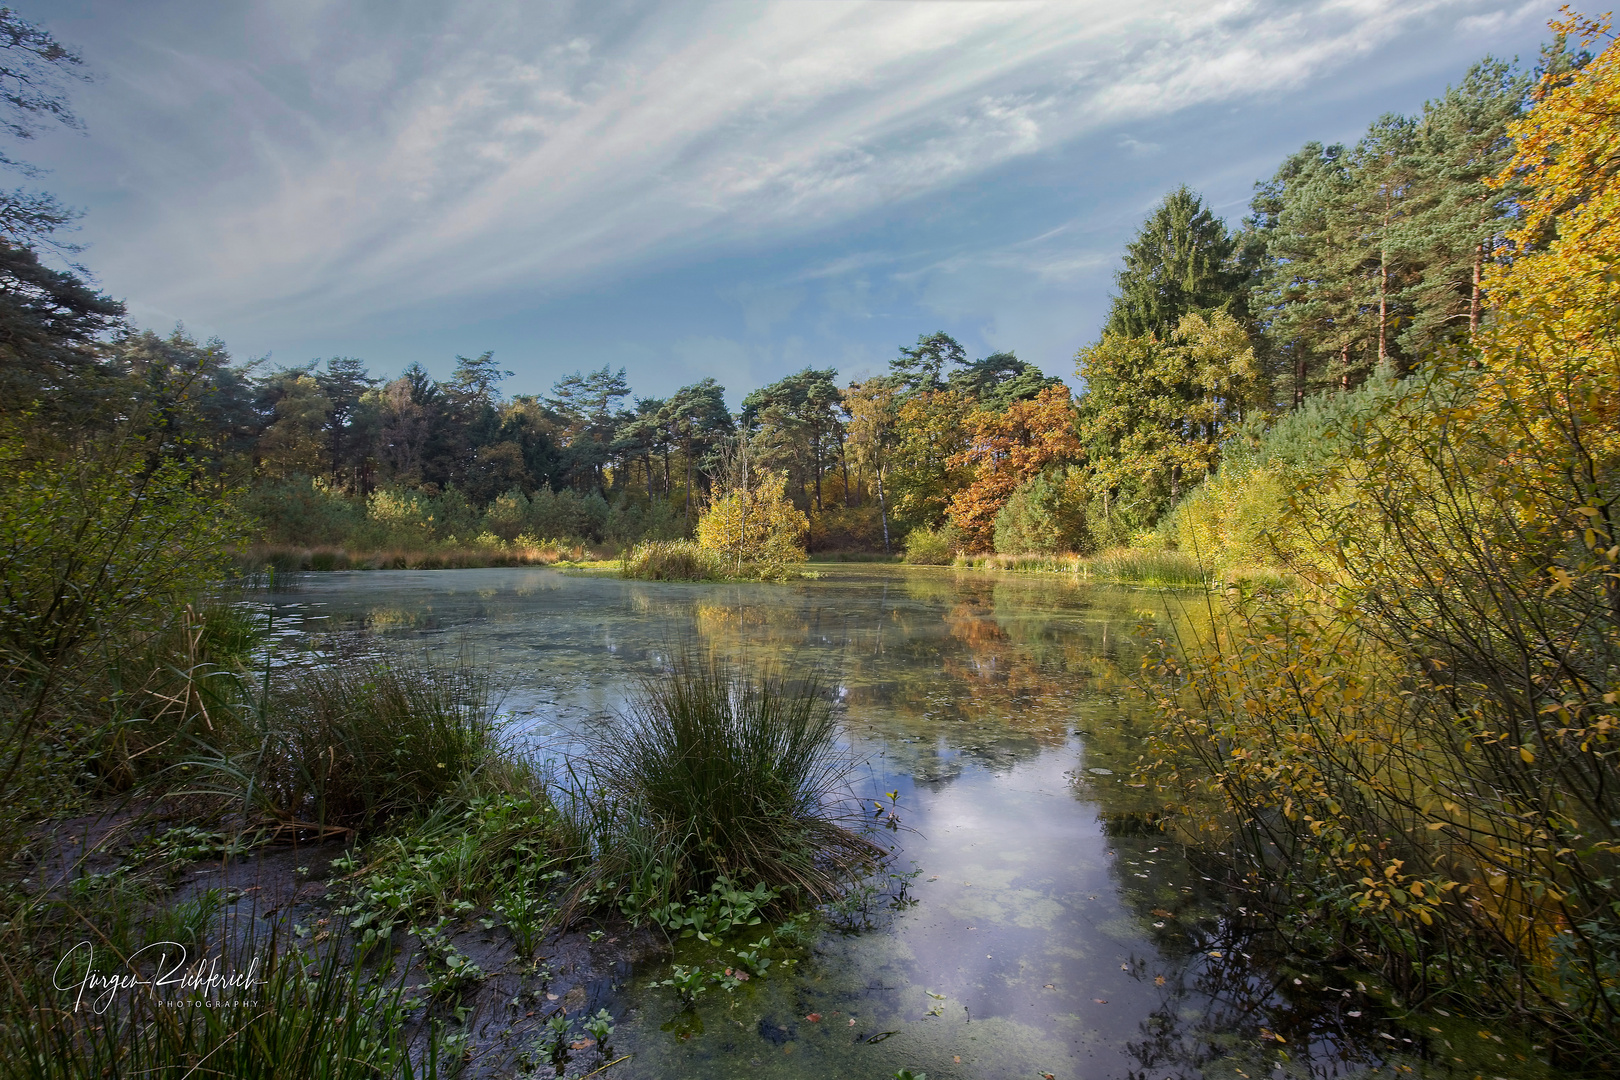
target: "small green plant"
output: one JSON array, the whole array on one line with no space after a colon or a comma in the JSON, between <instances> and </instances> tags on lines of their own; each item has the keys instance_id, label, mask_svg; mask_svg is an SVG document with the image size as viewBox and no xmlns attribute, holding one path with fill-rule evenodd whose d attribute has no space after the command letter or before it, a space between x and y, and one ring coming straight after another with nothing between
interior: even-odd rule
<instances>
[{"instance_id":1,"label":"small green plant","mask_svg":"<svg viewBox=\"0 0 1620 1080\"><path fill-rule=\"evenodd\" d=\"M780 896L780 891L759 883L750 889L737 888L726 876L720 875L706 896L689 893L686 902L671 901L647 912L648 918L665 929L684 938L694 936L703 941L722 936L742 927L759 925L762 921L761 913Z\"/></svg>"},{"instance_id":2,"label":"small green plant","mask_svg":"<svg viewBox=\"0 0 1620 1080\"><path fill-rule=\"evenodd\" d=\"M707 991L710 979L700 966L689 967L677 964L672 966L670 977L660 981L656 985L669 987L675 990L684 1008L690 1010L695 1008L696 999Z\"/></svg>"},{"instance_id":3,"label":"small green plant","mask_svg":"<svg viewBox=\"0 0 1620 1080\"><path fill-rule=\"evenodd\" d=\"M583 1025L584 1029L596 1043L600 1054L605 1058L611 1055L609 1041L615 1029L611 1015L605 1008L599 1010L594 1016L586 1019Z\"/></svg>"},{"instance_id":4,"label":"small green plant","mask_svg":"<svg viewBox=\"0 0 1620 1080\"><path fill-rule=\"evenodd\" d=\"M763 955L761 949L769 947L770 938L766 937L755 943L754 947L744 950L734 950L733 955L736 959L736 966L756 978L764 977L774 962L770 957Z\"/></svg>"},{"instance_id":5,"label":"small green plant","mask_svg":"<svg viewBox=\"0 0 1620 1080\"><path fill-rule=\"evenodd\" d=\"M560 1011L547 1021L537 1041L536 1047L538 1054L552 1065L557 1076L563 1076L571 1056L572 1043L574 1039L574 1025L564 1012Z\"/></svg>"}]
</instances>

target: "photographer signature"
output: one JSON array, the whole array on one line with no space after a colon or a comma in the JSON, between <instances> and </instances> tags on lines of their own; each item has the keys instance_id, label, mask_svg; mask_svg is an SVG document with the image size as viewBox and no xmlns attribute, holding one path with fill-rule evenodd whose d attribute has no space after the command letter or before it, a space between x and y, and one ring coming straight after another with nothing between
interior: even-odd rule
<instances>
[{"instance_id":1,"label":"photographer signature","mask_svg":"<svg viewBox=\"0 0 1620 1080\"><path fill-rule=\"evenodd\" d=\"M95 948L88 940L72 947L60 960L53 974L53 983L58 991L75 991L74 1012L85 1006L97 1014L103 1014L119 993L141 988L172 993L204 996L223 991L246 991L265 982L258 976L260 959L255 956L244 970L220 970L220 957L203 958L188 967L188 950L182 945L173 941L156 942L139 949L126 959L127 972L99 973L95 970ZM82 954L85 974L76 981L64 982L64 970L73 971ZM155 958L150 976L143 976L138 966L139 960Z\"/></svg>"}]
</instances>

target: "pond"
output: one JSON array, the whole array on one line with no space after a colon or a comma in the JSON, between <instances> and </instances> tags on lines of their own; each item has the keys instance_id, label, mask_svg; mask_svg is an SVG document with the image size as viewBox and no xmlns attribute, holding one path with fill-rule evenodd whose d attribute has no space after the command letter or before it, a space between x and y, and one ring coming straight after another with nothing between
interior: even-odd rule
<instances>
[{"instance_id":1,"label":"pond","mask_svg":"<svg viewBox=\"0 0 1620 1080\"><path fill-rule=\"evenodd\" d=\"M671 991L651 985L669 972L666 960L597 988L596 1001L621 1018L613 1044L634 1057L611 1069L610 1077L889 1077L902 1068L931 1077L1116 1078L1401 1075L1449 1076L1445 1029L1404 1030L1365 1002L1350 972L1287 970L1234 930L1233 903L1151 820L1156 796L1131 783L1130 770L1152 715L1130 685L1146 637L1188 599L1156 590L1076 585L1061 578L855 565L819 567L820 578L787 585L697 585L636 582L536 568L306 575L274 600L278 633L293 638L351 628L437 650L466 651L492 670L515 730L546 754L566 755L576 734L623 707L638 684L680 650L710 651L752 671L813 672L840 699L859 794L883 824L874 834L894 850L893 867L861 910L844 911L794 971L702 997L695 1017L683 1016Z\"/></svg>"}]
</instances>

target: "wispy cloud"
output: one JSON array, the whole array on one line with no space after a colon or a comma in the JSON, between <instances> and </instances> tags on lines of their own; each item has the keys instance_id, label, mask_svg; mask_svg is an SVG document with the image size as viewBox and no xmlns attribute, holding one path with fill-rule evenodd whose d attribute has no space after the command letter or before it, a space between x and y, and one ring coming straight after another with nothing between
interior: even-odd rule
<instances>
[{"instance_id":1,"label":"wispy cloud","mask_svg":"<svg viewBox=\"0 0 1620 1080\"><path fill-rule=\"evenodd\" d=\"M1346 0L1309 6L1278 0L1022 3L773 3L532 5L510 0L467 1L425 17L411 4L363 15L346 2L260 0L240 26L252 38L252 64L163 38L160 26L102 87L157 120L119 145L140 194L123 227L100 240L96 263L115 288L140 282L140 302L151 310L199 312L219 322L297 322L308 328L379 319L428 304L553 293L704 252L764 247L953 185L1096 131L1206 103L1250 99L1327 77L1434 17L1479 18L1480 0ZM1100 257L1047 249L998 255L1043 278L1072 274ZM217 141L165 156L162 126L186 123ZM844 273L877 255L851 257L802 276ZM1121 135L1132 152L1153 147Z\"/></svg>"}]
</instances>

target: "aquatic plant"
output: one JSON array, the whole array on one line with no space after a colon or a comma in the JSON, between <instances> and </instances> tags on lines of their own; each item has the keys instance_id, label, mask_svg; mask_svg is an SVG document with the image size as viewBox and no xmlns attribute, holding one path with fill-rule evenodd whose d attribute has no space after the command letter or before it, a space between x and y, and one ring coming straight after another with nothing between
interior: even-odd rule
<instances>
[{"instance_id":1,"label":"aquatic plant","mask_svg":"<svg viewBox=\"0 0 1620 1080\"><path fill-rule=\"evenodd\" d=\"M277 830L326 832L365 829L431 805L454 790L495 755L496 741L483 678L465 662L451 667L407 657L342 658L294 672L266 690L243 716L245 748L201 755L189 763L204 776L197 789L239 797L248 815L261 817Z\"/></svg>"},{"instance_id":2,"label":"aquatic plant","mask_svg":"<svg viewBox=\"0 0 1620 1080\"><path fill-rule=\"evenodd\" d=\"M630 901L632 909L650 914L732 882L779 890L784 900L828 901L884 854L881 849L852 828L840 806L850 761L837 748L837 727L831 703L812 680L789 681L775 676L752 682L719 662L684 655L662 677L648 678L631 713L608 723L594 741L588 760L578 767L571 812L590 862L574 898L577 905L586 895Z\"/></svg>"},{"instance_id":3,"label":"aquatic plant","mask_svg":"<svg viewBox=\"0 0 1620 1080\"><path fill-rule=\"evenodd\" d=\"M718 554L693 541L676 539L667 541L649 541L637 545L622 558L620 573L625 578L660 581L710 581L724 579L727 570Z\"/></svg>"}]
</instances>

